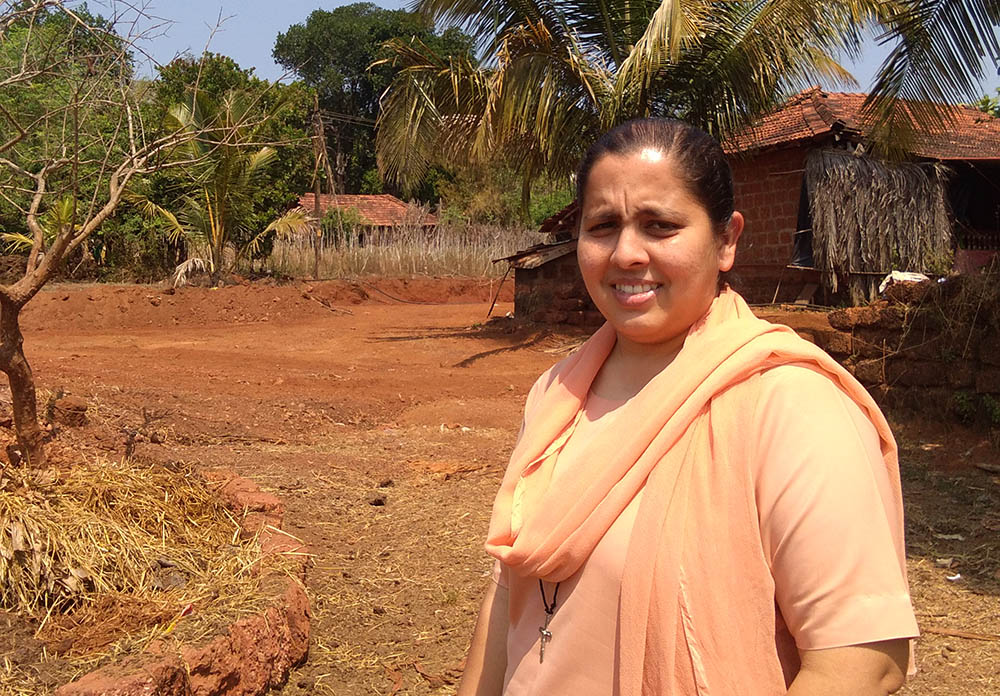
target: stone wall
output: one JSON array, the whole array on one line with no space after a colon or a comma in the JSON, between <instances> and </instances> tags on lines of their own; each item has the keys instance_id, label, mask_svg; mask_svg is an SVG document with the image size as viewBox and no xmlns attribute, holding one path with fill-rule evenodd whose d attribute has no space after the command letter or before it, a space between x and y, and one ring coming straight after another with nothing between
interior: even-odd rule
<instances>
[{"instance_id":1,"label":"stone wall","mask_svg":"<svg viewBox=\"0 0 1000 696\"><path fill-rule=\"evenodd\" d=\"M976 325L957 324L947 302L926 301L927 283L924 287L903 285L890 288L889 300L862 307L840 309L829 314L830 330L815 333L816 342L846 366L854 375L880 402L891 406L900 405L940 415L946 412L960 420L995 426L1000 425L1000 330L986 322Z\"/></svg>"}]
</instances>

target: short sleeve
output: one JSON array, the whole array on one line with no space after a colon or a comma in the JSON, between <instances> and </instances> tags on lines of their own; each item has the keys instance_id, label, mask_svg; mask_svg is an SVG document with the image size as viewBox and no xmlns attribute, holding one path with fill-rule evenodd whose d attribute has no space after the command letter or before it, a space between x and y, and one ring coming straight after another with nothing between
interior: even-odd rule
<instances>
[{"instance_id":1,"label":"short sleeve","mask_svg":"<svg viewBox=\"0 0 1000 696\"><path fill-rule=\"evenodd\" d=\"M509 569L498 559L494 561L494 562L491 574L492 581L499 587L507 589L509 588Z\"/></svg>"},{"instance_id":2,"label":"short sleeve","mask_svg":"<svg viewBox=\"0 0 1000 696\"><path fill-rule=\"evenodd\" d=\"M821 649L919 635L895 539L902 540L902 530L894 530L897 506L875 428L858 405L824 375L807 367L794 365L774 368L763 375L754 426L760 435L754 454L755 491L764 550L774 578L777 606L799 650Z\"/></svg>"}]
</instances>

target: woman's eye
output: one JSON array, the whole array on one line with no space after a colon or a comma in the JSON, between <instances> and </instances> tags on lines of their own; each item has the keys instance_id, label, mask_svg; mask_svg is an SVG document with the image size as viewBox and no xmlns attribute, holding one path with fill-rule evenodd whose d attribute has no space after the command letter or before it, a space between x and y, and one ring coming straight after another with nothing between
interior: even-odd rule
<instances>
[{"instance_id":1,"label":"woman's eye","mask_svg":"<svg viewBox=\"0 0 1000 696\"><path fill-rule=\"evenodd\" d=\"M612 221L605 221L603 222L597 223L588 227L588 232L591 234L597 234L606 233L613 230L616 224Z\"/></svg>"},{"instance_id":2,"label":"woman's eye","mask_svg":"<svg viewBox=\"0 0 1000 696\"><path fill-rule=\"evenodd\" d=\"M676 224L671 222L655 220L648 223L648 227L657 233L662 234L674 233L678 228Z\"/></svg>"}]
</instances>

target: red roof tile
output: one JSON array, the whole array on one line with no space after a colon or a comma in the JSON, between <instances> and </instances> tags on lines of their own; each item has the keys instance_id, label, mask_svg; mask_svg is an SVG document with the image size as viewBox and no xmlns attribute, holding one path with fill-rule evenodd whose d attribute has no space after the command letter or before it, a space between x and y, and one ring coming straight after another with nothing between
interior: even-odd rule
<instances>
[{"instance_id":1,"label":"red roof tile","mask_svg":"<svg viewBox=\"0 0 1000 696\"><path fill-rule=\"evenodd\" d=\"M866 130L862 107L867 94L826 92L816 86L794 96L780 109L764 117L753 126L738 134L725 144L725 149L731 153L823 139L835 132L844 132L863 138ZM953 122L944 128L938 128L918 134L912 152L916 156L934 159L1000 159L1000 120L969 106L955 106Z\"/></svg>"},{"instance_id":2,"label":"red roof tile","mask_svg":"<svg viewBox=\"0 0 1000 696\"><path fill-rule=\"evenodd\" d=\"M344 195L320 194L320 209L324 213L331 208L349 209L354 207L364 223L372 226L391 227L406 225L433 226L437 224L436 216L422 211L419 207L404 202L389 194L369 195ZM314 211L315 196L310 192L299 197L298 205L310 213Z\"/></svg>"}]
</instances>

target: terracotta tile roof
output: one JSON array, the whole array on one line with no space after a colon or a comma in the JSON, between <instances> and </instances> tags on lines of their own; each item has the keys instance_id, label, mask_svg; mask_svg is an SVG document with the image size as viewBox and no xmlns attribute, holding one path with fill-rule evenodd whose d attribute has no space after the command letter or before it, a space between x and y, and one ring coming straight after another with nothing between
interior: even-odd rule
<instances>
[{"instance_id":1,"label":"terracotta tile roof","mask_svg":"<svg viewBox=\"0 0 1000 696\"><path fill-rule=\"evenodd\" d=\"M408 224L426 227L437 225L437 218L432 214L423 212L419 207L404 202L389 194L369 195L342 195L320 194L320 208L324 213L332 207L344 209L355 208L366 225L392 227ZM301 195L297 204L310 213L314 211L315 196L311 193Z\"/></svg>"},{"instance_id":2,"label":"terracotta tile roof","mask_svg":"<svg viewBox=\"0 0 1000 696\"><path fill-rule=\"evenodd\" d=\"M794 96L780 109L762 118L758 123L733 137L725 146L727 152L739 152L816 140L826 140L833 133L843 132L857 140L864 137L866 130L862 107L867 94L826 92L814 86ZM969 106L955 106L954 111L954 122L943 129L937 129L918 135L912 154L925 158L949 160L974 159L1000 159L1000 120Z\"/></svg>"}]
</instances>

